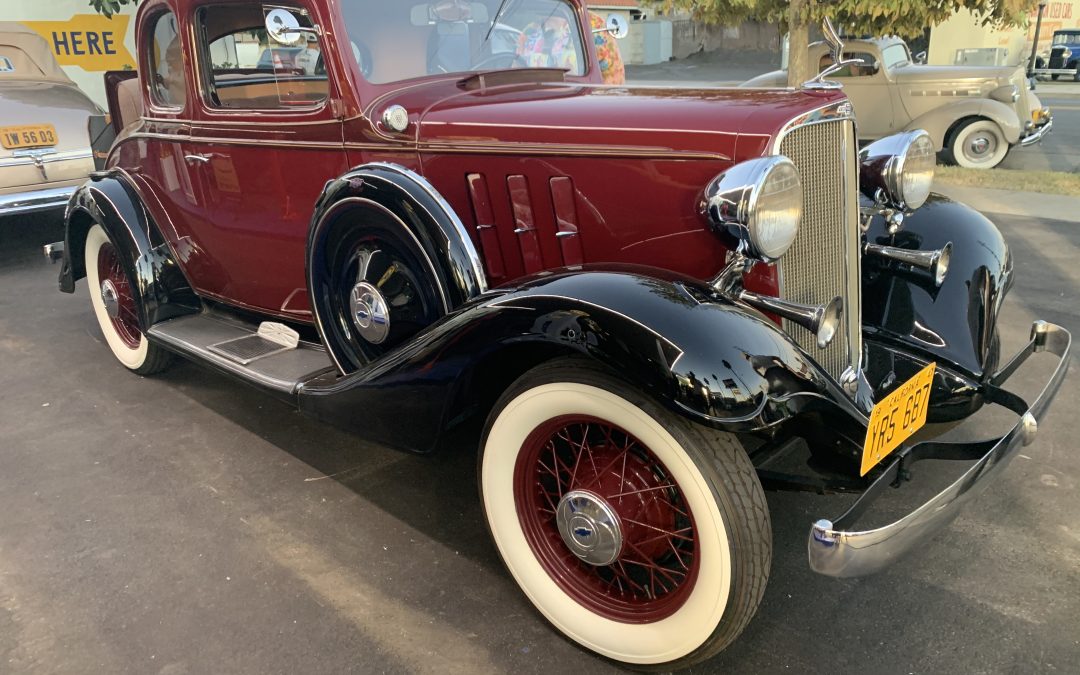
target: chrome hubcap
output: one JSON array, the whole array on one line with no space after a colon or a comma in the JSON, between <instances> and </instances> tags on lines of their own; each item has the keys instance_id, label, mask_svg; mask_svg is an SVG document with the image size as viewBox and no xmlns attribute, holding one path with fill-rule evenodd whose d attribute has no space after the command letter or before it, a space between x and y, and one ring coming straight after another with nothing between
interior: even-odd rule
<instances>
[{"instance_id":1,"label":"chrome hubcap","mask_svg":"<svg viewBox=\"0 0 1080 675\"><path fill-rule=\"evenodd\" d=\"M378 289L368 282L363 281L356 284L350 293L350 309L354 325L361 336L370 344L380 344L387 338L390 328L389 313L387 303Z\"/></svg>"},{"instance_id":2,"label":"chrome hubcap","mask_svg":"<svg viewBox=\"0 0 1080 675\"><path fill-rule=\"evenodd\" d=\"M972 140L969 145L970 153L973 157L983 157L993 150L993 144L990 138L980 136L973 139Z\"/></svg>"},{"instance_id":3,"label":"chrome hubcap","mask_svg":"<svg viewBox=\"0 0 1080 675\"><path fill-rule=\"evenodd\" d=\"M623 539L619 519L611 507L601 498L587 491L575 490L565 494L559 502L556 511L556 520L561 537L568 548L580 559L589 564L599 566L611 565L621 553Z\"/></svg>"},{"instance_id":4,"label":"chrome hubcap","mask_svg":"<svg viewBox=\"0 0 1080 675\"><path fill-rule=\"evenodd\" d=\"M101 285L101 296L107 315L112 319L118 319L120 307L119 304L119 297L116 288L111 280L106 279Z\"/></svg>"}]
</instances>

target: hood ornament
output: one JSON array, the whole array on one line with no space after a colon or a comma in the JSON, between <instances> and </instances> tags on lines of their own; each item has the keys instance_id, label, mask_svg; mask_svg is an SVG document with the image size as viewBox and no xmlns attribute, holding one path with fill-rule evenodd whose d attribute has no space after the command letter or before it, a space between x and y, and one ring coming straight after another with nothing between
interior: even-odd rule
<instances>
[{"instance_id":1,"label":"hood ornament","mask_svg":"<svg viewBox=\"0 0 1080 675\"><path fill-rule=\"evenodd\" d=\"M853 59L843 60L844 43L828 17L822 21L822 30L825 42L830 46L830 54L834 64L823 69L813 78L802 84L802 88L811 89L838 89L843 87L842 83L832 80L823 79L835 73L848 66L862 63L861 59Z\"/></svg>"}]
</instances>

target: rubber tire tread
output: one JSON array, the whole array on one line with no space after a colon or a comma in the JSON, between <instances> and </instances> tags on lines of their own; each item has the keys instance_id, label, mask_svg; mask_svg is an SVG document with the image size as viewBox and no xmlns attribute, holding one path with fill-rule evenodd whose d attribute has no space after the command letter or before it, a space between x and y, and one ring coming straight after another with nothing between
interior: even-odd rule
<instances>
[{"instance_id":1,"label":"rubber tire tread","mask_svg":"<svg viewBox=\"0 0 1080 675\"><path fill-rule=\"evenodd\" d=\"M755 614L764 594L770 573L772 556L772 537L771 520L764 492L755 469L736 435L702 426L670 411L595 362L577 358L564 358L547 362L524 373L503 393L488 416L478 455L478 487L483 490L480 475L488 431L503 408L524 391L545 384L568 381L606 389L638 407L661 423L693 458L712 490L728 529L733 567L731 574L732 582L727 606L716 630L701 646L682 658L661 664L631 664L604 659L623 667L645 672L664 672L681 669L708 659L724 650L741 634Z\"/></svg>"},{"instance_id":2,"label":"rubber tire tread","mask_svg":"<svg viewBox=\"0 0 1080 675\"><path fill-rule=\"evenodd\" d=\"M161 372L167 369L174 363L176 356L170 351L149 341L146 358L143 363L139 368L131 369L131 372L141 376L150 376Z\"/></svg>"}]
</instances>

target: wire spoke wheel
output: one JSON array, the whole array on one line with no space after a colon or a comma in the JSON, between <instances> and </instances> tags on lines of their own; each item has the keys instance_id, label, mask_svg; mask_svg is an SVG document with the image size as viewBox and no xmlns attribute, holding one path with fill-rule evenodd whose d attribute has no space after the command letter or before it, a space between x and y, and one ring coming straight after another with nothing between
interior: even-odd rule
<instances>
[{"instance_id":1,"label":"wire spoke wheel","mask_svg":"<svg viewBox=\"0 0 1080 675\"><path fill-rule=\"evenodd\" d=\"M151 375L167 368L172 363L172 355L160 346L150 343L142 332L142 321L140 317L141 299L139 288L133 285L124 265L124 253L110 238L100 225L94 224L87 232L83 257L92 308L106 342L116 359L128 369L140 375Z\"/></svg>"},{"instance_id":2,"label":"wire spoke wheel","mask_svg":"<svg viewBox=\"0 0 1080 675\"><path fill-rule=\"evenodd\" d=\"M562 358L529 369L507 388L488 416L479 458L480 488L487 525L509 572L535 606L557 629L586 648L618 662L675 669L701 661L730 644L750 621L764 591L771 557L771 532L763 491L747 455L736 437L699 427L662 406L600 366L581 358Z\"/></svg>"},{"instance_id":3,"label":"wire spoke wheel","mask_svg":"<svg viewBox=\"0 0 1080 675\"><path fill-rule=\"evenodd\" d=\"M100 289L113 329L124 344L132 349L136 349L141 339L141 334L135 300L130 283L123 269L115 247L111 242L105 242L98 251L97 266L101 288Z\"/></svg>"},{"instance_id":4,"label":"wire spoke wheel","mask_svg":"<svg viewBox=\"0 0 1080 675\"><path fill-rule=\"evenodd\" d=\"M699 557L693 518L686 500L662 463L643 444L618 426L595 418L568 416L550 420L530 434L521 452L515 474L518 514L530 545L547 570L568 594L599 614L620 621L651 621L667 617L681 606L696 577ZM597 522L586 513L592 504L611 514L610 522ZM598 558L590 555L608 537L607 554ZM577 505L566 501L577 496Z\"/></svg>"}]
</instances>

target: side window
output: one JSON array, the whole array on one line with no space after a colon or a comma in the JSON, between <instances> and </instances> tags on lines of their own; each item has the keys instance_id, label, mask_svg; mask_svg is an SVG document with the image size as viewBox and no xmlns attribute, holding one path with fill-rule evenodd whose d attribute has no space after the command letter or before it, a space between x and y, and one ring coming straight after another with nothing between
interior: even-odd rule
<instances>
[{"instance_id":1,"label":"side window","mask_svg":"<svg viewBox=\"0 0 1080 675\"><path fill-rule=\"evenodd\" d=\"M290 46L278 44L269 39L265 27L265 13L275 8L252 5L209 5L199 11L198 18L201 29L200 47L207 72L205 98L210 107L226 109L293 109L319 105L328 98L328 84L325 62L319 35L314 32L304 32L297 44ZM312 28L313 24L307 11L296 8L285 8L295 16L301 28Z\"/></svg>"},{"instance_id":2,"label":"side window","mask_svg":"<svg viewBox=\"0 0 1080 675\"><path fill-rule=\"evenodd\" d=\"M875 59L872 54L863 52L846 52L842 55L844 60L856 59L861 62L857 64L851 64L832 74L828 77L860 77L873 75L877 73L877 67L875 63ZM832 55L826 54L821 57L819 65L819 72L833 65Z\"/></svg>"},{"instance_id":3,"label":"side window","mask_svg":"<svg viewBox=\"0 0 1080 675\"><path fill-rule=\"evenodd\" d=\"M186 103L186 78L180 38L175 16L170 12L164 12L155 20L147 55L151 80L149 84L152 101L157 105L169 108L184 108Z\"/></svg>"}]
</instances>

